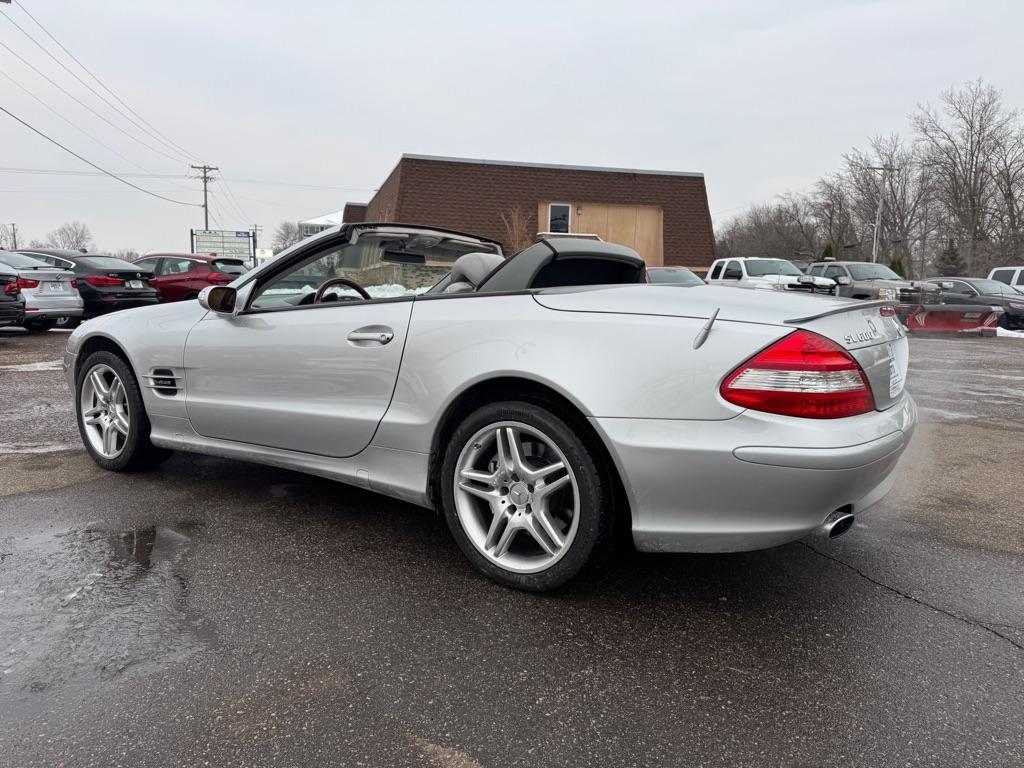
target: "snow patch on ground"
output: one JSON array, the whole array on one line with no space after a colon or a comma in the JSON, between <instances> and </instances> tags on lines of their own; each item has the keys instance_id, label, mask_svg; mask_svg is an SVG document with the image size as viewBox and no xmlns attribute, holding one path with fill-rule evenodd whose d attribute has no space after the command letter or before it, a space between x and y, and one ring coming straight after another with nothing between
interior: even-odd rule
<instances>
[{"instance_id":1,"label":"snow patch on ground","mask_svg":"<svg viewBox=\"0 0 1024 768\"><path fill-rule=\"evenodd\" d=\"M0 366L0 370L20 372L53 371L62 370L62 360L58 360L9 365Z\"/></svg>"},{"instance_id":2,"label":"snow patch on ground","mask_svg":"<svg viewBox=\"0 0 1024 768\"><path fill-rule=\"evenodd\" d=\"M41 454L66 451L79 449L81 445L74 443L21 444L13 443L0 443L0 454Z\"/></svg>"},{"instance_id":3,"label":"snow patch on ground","mask_svg":"<svg viewBox=\"0 0 1024 768\"><path fill-rule=\"evenodd\" d=\"M1000 337L1020 338L1024 339L1024 331L1015 331L999 327L996 330L996 335Z\"/></svg>"}]
</instances>

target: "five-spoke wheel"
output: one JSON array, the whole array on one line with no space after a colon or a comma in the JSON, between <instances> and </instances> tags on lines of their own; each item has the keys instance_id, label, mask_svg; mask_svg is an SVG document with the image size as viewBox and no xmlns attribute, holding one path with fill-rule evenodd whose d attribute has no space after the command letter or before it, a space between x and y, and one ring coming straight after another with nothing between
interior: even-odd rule
<instances>
[{"instance_id":1,"label":"five-spoke wheel","mask_svg":"<svg viewBox=\"0 0 1024 768\"><path fill-rule=\"evenodd\" d=\"M112 368L104 364L97 364L91 368L85 376L80 395L80 405L86 438L94 450L106 459L113 459L121 454L129 435L131 416L122 380Z\"/></svg>"},{"instance_id":2,"label":"five-spoke wheel","mask_svg":"<svg viewBox=\"0 0 1024 768\"><path fill-rule=\"evenodd\" d=\"M455 432L446 453L443 477L442 499L449 526L461 548L480 570L503 584L536 591L554 588L576 575L590 559L595 548L606 539L611 516L609 496L586 443L579 438L577 430L553 412L536 405L512 402L482 407L465 419Z\"/></svg>"},{"instance_id":3,"label":"five-spoke wheel","mask_svg":"<svg viewBox=\"0 0 1024 768\"><path fill-rule=\"evenodd\" d=\"M170 451L153 445L150 439L151 426L144 405L138 383L130 366L121 356L107 350L99 350L88 355L78 368L76 401L79 431L86 448L97 464L109 470L120 471L151 466L170 456Z\"/></svg>"}]
</instances>

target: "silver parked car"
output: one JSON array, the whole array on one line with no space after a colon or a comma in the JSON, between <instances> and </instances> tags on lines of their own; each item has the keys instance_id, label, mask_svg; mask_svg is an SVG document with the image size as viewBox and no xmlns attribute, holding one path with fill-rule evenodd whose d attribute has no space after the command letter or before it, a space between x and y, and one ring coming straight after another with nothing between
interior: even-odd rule
<instances>
[{"instance_id":1,"label":"silver parked car","mask_svg":"<svg viewBox=\"0 0 1024 768\"><path fill-rule=\"evenodd\" d=\"M45 331L64 320L82 317L84 304L78 290L75 274L69 270L54 266L34 258L16 252L0 251L0 262L18 272L17 284L25 301L25 312L24 327L31 331Z\"/></svg>"},{"instance_id":2,"label":"silver parked car","mask_svg":"<svg viewBox=\"0 0 1024 768\"><path fill-rule=\"evenodd\" d=\"M205 288L197 301L128 310L92 320L71 334L64 359L84 444L98 465L117 472L159 461L176 448L307 471L440 510L463 553L484 573L503 584L532 591L555 588L595 561L621 520L641 551L726 552L775 546L821 530L837 535L889 490L894 468L916 425L916 407L904 388L909 352L904 332L888 304L718 287L649 284L638 254L620 245L576 239L546 239L505 260L493 241L434 228L348 223L302 242L228 285Z\"/></svg>"}]
</instances>

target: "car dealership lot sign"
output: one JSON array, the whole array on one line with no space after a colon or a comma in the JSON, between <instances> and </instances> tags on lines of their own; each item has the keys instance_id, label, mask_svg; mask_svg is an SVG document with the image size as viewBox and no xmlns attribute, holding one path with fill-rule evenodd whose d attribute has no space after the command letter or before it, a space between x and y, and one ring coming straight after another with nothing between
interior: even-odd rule
<instances>
[{"instance_id":1,"label":"car dealership lot sign","mask_svg":"<svg viewBox=\"0 0 1024 768\"><path fill-rule=\"evenodd\" d=\"M191 230L192 253L208 254L213 253L219 256L243 259L247 262L253 260L252 231L224 230Z\"/></svg>"}]
</instances>

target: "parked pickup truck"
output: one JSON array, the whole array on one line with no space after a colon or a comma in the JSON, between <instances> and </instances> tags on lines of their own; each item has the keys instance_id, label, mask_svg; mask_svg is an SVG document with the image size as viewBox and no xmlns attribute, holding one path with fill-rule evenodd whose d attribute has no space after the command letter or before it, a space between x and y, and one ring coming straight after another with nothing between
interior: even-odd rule
<instances>
[{"instance_id":1,"label":"parked pickup truck","mask_svg":"<svg viewBox=\"0 0 1024 768\"><path fill-rule=\"evenodd\" d=\"M905 314L922 304L937 304L940 291L938 286L919 281L906 280L887 266L875 263L830 261L813 263L807 270L810 275L835 281L837 295L860 299L894 301L898 314Z\"/></svg>"},{"instance_id":2,"label":"parked pickup truck","mask_svg":"<svg viewBox=\"0 0 1024 768\"><path fill-rule=\"evenodd\" d=\"M836 286L835 281L802 273L793 263L787 260L775 258L758 258L746 257L740 258L719 259L712 263L707 278L708 284L727 285L747 288L832 294Z\"/></svg>"}]
</instances>

